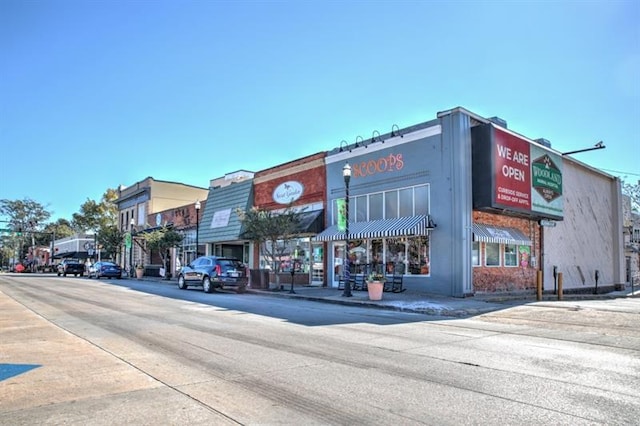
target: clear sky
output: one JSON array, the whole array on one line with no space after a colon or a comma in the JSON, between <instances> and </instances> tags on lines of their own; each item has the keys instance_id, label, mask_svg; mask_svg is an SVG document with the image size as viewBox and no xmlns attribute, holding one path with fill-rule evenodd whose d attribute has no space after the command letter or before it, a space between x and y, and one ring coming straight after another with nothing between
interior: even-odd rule
<instances>
[{"instance_id":1,"label":"clear sky","mask_svg":"<svg viewBox=\"0 0 640 426\"><path fill-rule=\"evenodd\" d=\"M602 140L607 148L574 155L583 162L634 184L640 176L640 3L636 0L580 1L216 1L2 0L0 4L0 199L33 199L53 211L52 219L69 218L88 199L99 200L107 188L133 184L149 176L207 188L210 180L241 169L257 171L339 146L343 139L352 144L358 136L368 140L374 131L388 133L394 124L401 128L434 119L437 112L460 106L486 117L499 116L507 121L509 128L532 139L546 137L559 152L587 148Z\"/></svg>"}]
</instances>

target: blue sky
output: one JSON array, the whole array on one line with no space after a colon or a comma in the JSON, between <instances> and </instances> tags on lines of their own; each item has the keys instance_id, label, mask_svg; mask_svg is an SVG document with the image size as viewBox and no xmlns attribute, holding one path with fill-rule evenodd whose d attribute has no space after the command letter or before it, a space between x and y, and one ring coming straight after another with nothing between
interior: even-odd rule
<instances>
[{"instance_id":1,"label":"blue sky","mask_svg":"<svg viewBox=\"0 0 640 426\"><path fill-rule=\"evenodd\" d=\"M99 200L107 188L132 184L148 176L207 188L209 180L237 170L259 171L304 156L338 147L343 139L352 144L358 136L368 139L375 130L384 135L395 125L403 127L434 119L437 113L460 105L484 117L499 116L507 121L510 129L533 139L544 137L560 152L590 147L602 139L607 149L575 154L580 161L635 184L640 174L640 1L192 1L2 0L0 8L0 199L34 199L52 211L52 220L71 217L87 199Z\"/></svg>"}]
</instances>

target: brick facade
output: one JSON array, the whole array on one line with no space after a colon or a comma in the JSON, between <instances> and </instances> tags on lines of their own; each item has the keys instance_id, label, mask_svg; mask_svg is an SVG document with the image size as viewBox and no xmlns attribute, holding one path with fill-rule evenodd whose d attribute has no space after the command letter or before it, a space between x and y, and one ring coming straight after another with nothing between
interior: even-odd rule
<instances>
[{"instance_id":1,"label":"brick facade","mask_svg":"<svg viewBox=\"0 0 640 426\"><path fill-rule=\"evenodd\" d=\"M318 202L324 202L325 197L326 179L326 170L324 162L325 153L317 154L261 171L256 173L254 177L254 206L267 210L282 209L284 205L276 203L273 199L273 190L281 184L288 181L297 181L303 185L304 191L301 197L294 202L295 206Z\"/></svg>"},{"instance_id":2,"label":"brick facade","mask_svg":"<svg viewBox=\"0 0 640 426\"><path fill-rule=\"evenodd\" d=\"M481 224L515 228L519 230L532 241L531 252L531 258L537 260L534 268L530 261L528 267L524 268L520 266L514 267L502 267L503 261L504 246L500 244L501 266L490 267L484 266L485 258L484 243L480 243L480 266L473 266L473 283L475 292L515 291L524 290L535 290L537 273L540 263L540 230L537 221L477 211L473 211L473 222Z\"/></svg>"}]
</instances>

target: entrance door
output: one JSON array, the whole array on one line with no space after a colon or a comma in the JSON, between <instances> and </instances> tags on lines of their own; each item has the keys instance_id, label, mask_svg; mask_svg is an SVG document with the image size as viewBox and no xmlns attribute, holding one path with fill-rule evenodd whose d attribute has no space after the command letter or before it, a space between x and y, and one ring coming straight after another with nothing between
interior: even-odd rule
<instances>
[{"instance_id":1,"label":"entrance door","mask_svg":"<svg viewBox=\"0 0 640 426\"><path fill-rule=\"evenodd\" d=\"M344 263L345 253L345 242L335 242L333 245L333 262L332 287L339 287L339 278L343 275L344 271L343 267Z\"/></svg>"},{"instance_id":2,"label":"entrance door","mask_svg":"<svg viewBox=\"0 0 640 426\"><path fill-rule=\"evenodd\" d=\"M323 244L313 243L312 246L311 256L312 278L311 285L316 286L322 286L324 282L324 251Z\"/></svg>"}]
</instances>

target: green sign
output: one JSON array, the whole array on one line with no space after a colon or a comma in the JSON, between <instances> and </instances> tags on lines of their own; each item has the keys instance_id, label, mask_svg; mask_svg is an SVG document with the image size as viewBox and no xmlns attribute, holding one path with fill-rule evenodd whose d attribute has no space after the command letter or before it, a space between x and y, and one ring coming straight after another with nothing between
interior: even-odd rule
<instances>
[{"instance_id":1,"label":"green sign","mask_svg":"<svg viewBox=\"0 0 640 426\"><path fill-rule=\"evenodd\" d=\"M132 242L131 233L127 232L125 235L125 247L128 249L130 249L132 245Z\"/></svg>"},{"instance_id":2,"label":"green sign","mask_svg":"<svg viewBox=\"0 0 640 426\"><path fill-rule=\"evenodd\" d=\"M338 230L343 232L346 231L347 218L346 215L346 200L344 199L338 199L336 200L337 204L338 214L337 220L338 218L337 226L338 224Z\"/></svg>"}]
</instances>

